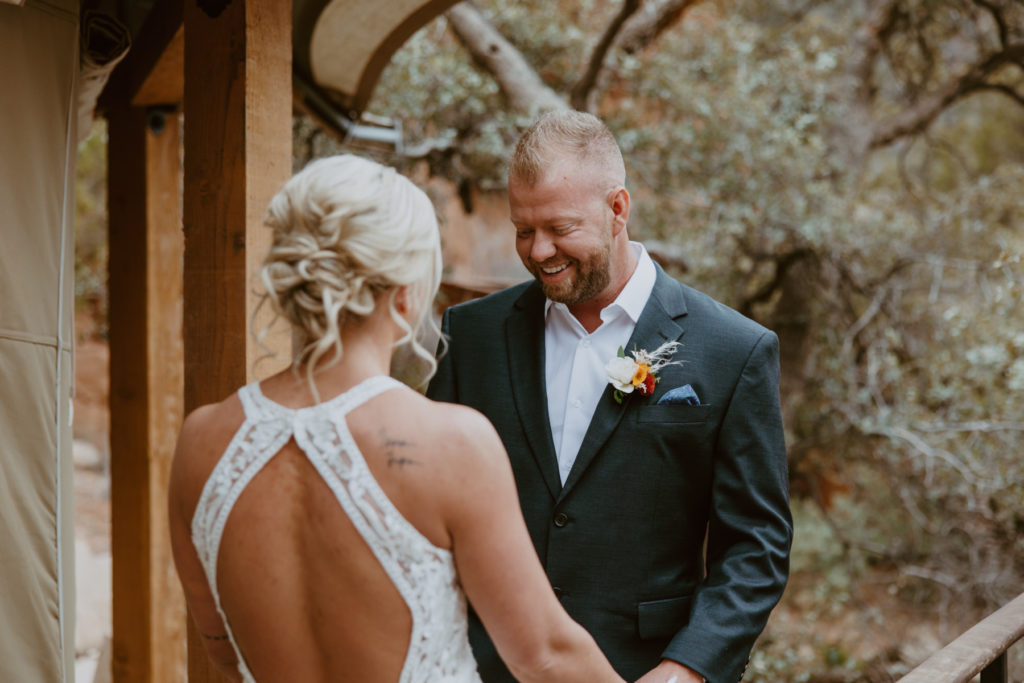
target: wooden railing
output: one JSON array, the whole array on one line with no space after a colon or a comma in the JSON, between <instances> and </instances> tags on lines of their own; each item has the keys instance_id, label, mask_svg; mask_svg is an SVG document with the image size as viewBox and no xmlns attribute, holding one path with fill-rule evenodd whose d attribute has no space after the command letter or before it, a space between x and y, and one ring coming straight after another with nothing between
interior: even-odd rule
<instances>
[{"instance_id":1,"label":"wooden railing","mask_svg":"<svg viewBox=\"0 0 1024 683\"><path fill-rule=\"evenodd\" d=\"M901 679L899 683L966 683L981 673L981 683L1008 683L1007 649L1014 643L1024 637L1024 593L971 628Z\"/></svg>"}]
</instances>

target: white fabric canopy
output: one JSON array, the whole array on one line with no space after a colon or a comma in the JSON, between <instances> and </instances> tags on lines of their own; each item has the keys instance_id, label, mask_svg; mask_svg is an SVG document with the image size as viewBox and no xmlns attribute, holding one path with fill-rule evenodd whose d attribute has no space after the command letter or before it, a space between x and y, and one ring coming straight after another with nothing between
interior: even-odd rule
<instances>
[{"instance_id":1,"label":"white fabric canopy","mask_svg":"<svg viewBox=\"0 0 1024 683\"><path fill-rule=\"evenodd\" d=\"M27 0L23 6L0 4L0 229L0 514L0 681L72 681L74 646L73 525L70 405L72 360L74 158L76 153L75 82L78 65L78 0Z\"/></svg>"},{"instance_id":2,"label":"white fabric canopy","mask_svg":"<svg viewBox=\"0 0 1024 683\"><path fill-rule=\"evenodd\" d=\"M363 0L294 0L294 63L297 76L311 81L332 94L334 101L360 114L369 100L379 76L393 54L412 34L459 0L390 0L386 2L367 2Z\"/></svg>"}]
</instances>

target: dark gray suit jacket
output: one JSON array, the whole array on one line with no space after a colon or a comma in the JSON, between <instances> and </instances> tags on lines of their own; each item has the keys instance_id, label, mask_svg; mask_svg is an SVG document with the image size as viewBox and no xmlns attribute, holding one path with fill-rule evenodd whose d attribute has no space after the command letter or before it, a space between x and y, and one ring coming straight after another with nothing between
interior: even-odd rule
<instances>
[{"instance_id":1,"label":"dark gray suit jacket","mask_svg":"<svg viewBox=\"0 0 1024 683\"><path fill-rule=\"evenodd\" d=\"M595 639L620 675L632 681L666 658L688 665L714 683L739 680L752 647L786 584L792 528L788 499L787 466L778 395L778 342L775 334L707 296L673 280L658 267L655 287L626 348L652 350L668 339L682 343L673 358L684 363L663 368L653 396L627 395L620 405L614 401L610 385L603 394L564 487L560 483L548 417L544 373L544 297L537 283L524 283L446 311L442 329L451 342L427 393L431 398L475 407L493 422L509 454L525 520L538 555L563 606ZM471 639L484 681L512 681L478 620L471 619ZM662 393L690 383L702 405L656 405Z\"/></svg>"}]
</instances>

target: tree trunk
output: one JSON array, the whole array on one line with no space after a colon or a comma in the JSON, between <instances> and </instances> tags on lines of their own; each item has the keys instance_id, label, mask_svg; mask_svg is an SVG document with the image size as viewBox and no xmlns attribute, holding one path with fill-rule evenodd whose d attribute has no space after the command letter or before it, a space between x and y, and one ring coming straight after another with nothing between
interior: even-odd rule
<instances>
[{"instance_id":1,"label":"tree trunk","mask_svg":"<svg viewBox=\"0 0 1024 683\"><path fill-rule=\"evenodd\" d=\"M536 71L526 60L520 51L501 35L483 15L476 6L469 2L464 2L449 9L446 15L454 32L479 65L494 76L513 110L525 113L568 107L566 101L542 81Z\"/></svg>"}]
</instances>

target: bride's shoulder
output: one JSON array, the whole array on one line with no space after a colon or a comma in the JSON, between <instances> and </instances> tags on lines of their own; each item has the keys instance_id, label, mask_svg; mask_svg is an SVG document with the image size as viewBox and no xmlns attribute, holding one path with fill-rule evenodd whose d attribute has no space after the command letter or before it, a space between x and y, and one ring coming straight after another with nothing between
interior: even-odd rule
<instances>
[{"instance_id":1,"label":"bride's shoulder","mask_svg":"<svg viewBox=\"0 0 1024 683\"><path fill-rule=\"evenodd\" d=\"M199 490L244 419L244 410L236 394L232 395L220 402L201 406L189 413L185 418L179 432L171 469L172 485L193 493Z\"/></svg>"},{"instance_id":2,"label":"bride's shoulder","mask_svg":"<svg viewBox=\"0 0 1024 683\"><path fill-rule=\"evenodd\" d=\"M200 406L191 411L185 418L179 433L179 447L184 446L190 451L195 447L216 442L221 436L233 434L245 419L245 413L236 392L219 402Z\"/></svg>"},{"instance_id":3,"label":"bride's shoulder","mask_svg":"<svg viewBox=\"0 0 1024 683\"><path fill-rule=\"evenodd\" d=\"M491 424L487 418L476 409L462 405L431 400L424 397L425 409L440 431L448 432L450 436L467 435L471 436L478 435L482 432L494 431Z\"/></svg>"},{"instance_id":4,"label":"bride's shoulder","mask_svg":"<svg viewBox=\"0 0 1024 683\"><path fill-rule=\"evenodd\" d=\"M504 455L504 450L499 436L490 421L480 412L472 408L461 405L427 400L428 419L426 422L434 438L439 442L445 444L445 449L450 455L476 458L489 455Z\"/></svg>"},{"instance_id":5,"label":"bride's shoulder","mask_svg":"<svg viewBox=\"0 0 1024 683\"><path fill-rule=\"evenodd\" d=\"M457 404L435 401L413 391L408 391L401 394L404 403L392 402L390 413L401 417L392 421L400 423L403 428L413 431L422 438L428 441L443 443L447 448L460 447L475 441L498 439L496 432L488 419L480 412L472 408Z\"/></svg>"},{"instance_id":6,"label":"bride's shoulder","mask_svg":"<svg viewBox=\"0 0 1024 683\"><path fill-rule=\"evenodd\" d=\"M456 404L433 401L418 393L410 390L396 395L390 403L386 416L378 412L378 421L364 426L377 432L386 431L392 439L414 446L435 465L443 468L449 466L459 468L468 463L478 462L482 459L495 458L505 459L504 450L498 434L488 419L480 412L472 408Z\"/></svg>"}]
</instances>

